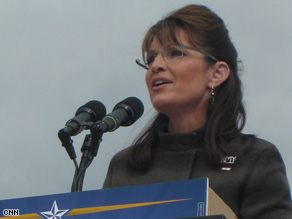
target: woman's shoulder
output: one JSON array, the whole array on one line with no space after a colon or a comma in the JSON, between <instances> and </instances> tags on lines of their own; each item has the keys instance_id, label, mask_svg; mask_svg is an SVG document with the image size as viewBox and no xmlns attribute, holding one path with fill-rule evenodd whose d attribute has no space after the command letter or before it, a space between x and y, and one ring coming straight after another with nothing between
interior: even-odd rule
<instances>
[{"instance_id":1,"label":"woman's shoulder","mask_svg":"<svg viewBox=\"0 0 292 219\"><path fill-rule=\"evenodd\" d=\"M111 163L114 163L119 162L117 163L123 162L127 162L129 159L131 153L132 147L132 146L125 148L115 154L112 158Z\"/></svg>"},{"instance_id":2,"label":"woman's shoulder","mask_svg":"<svg viewBox=\"0 0 292 219\"><path fill-rule=\"evenodd\" d=\"M231 141L227 148L228 152L247 155L254 157L260 156L264 154L266 155L270 154L272 156L276 156L280 155L280 154L276 146L272 143L267 140L254 136L256 135L245 134L241 134L241 136Z\"/></svg>"}]
</instances>

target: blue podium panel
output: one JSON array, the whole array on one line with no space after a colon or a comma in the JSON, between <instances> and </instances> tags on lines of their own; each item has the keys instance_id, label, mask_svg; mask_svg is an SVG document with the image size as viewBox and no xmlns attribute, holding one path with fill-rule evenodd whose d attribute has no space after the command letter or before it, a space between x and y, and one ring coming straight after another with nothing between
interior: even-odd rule
<instances>
[{"instance_id":1,"label":"blue podium panel","mask_svg":"<svg viewBox=\"0 0 292 219\"><path fill-rule=\"evenodd\" d=\"M208 189L209 184L207 178L201 179L144 185L89 191L33 197L6 200L0 201L0 218L8 218L11 216L20 215L16 218L24 218L39 219L44 218L57 219L64 218L81 219L99 218L114 219L145 218L149 218L153 219L157 218L189 218L203 216L207 216L208 204Z\"/></svg>"}]
</instances>

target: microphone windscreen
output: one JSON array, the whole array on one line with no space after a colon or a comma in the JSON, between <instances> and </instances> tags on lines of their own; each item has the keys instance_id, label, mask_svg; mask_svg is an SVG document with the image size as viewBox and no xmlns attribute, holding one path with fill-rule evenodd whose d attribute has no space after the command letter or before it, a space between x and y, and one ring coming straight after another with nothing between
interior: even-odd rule
<instances>
[{"instance_id":1,"label":"microphone windscreen","mask_svg":"<svg viewBox=\"0 0 292 219\"><path fill-rule=\"evenodd\" d=\"M120 107L118 106L124 104L130 107L133 112L133 114L130 119L131 121L131 123L133 123L142 116L142 115L144 111L144 106L141 100L135 97L129 97L119 103L113 108L115 109Z\"/></svg>"},{"instance_id":2,"label":"microphone windscreen","mask_svg":"<svg viewBox=\"0 0 292 219\"><path fill-rule=\"evenodd\" d=\"M101 120L106 114L106 109L103 103L100 102L96 100L91 100L93 101L90 101L85 104L78 109L75 115L76 116L82 112L87 112L91 114L93 118L92 117L93 121L91 122L95 122Z\"/></svg>"}]
</instances>

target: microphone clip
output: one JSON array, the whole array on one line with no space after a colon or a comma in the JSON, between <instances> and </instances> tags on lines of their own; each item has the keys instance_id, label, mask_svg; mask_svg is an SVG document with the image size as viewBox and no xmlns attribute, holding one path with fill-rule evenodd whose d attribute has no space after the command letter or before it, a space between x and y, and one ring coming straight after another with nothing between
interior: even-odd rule
<instances>
[{"instance_id":1,"label":"microphone clip","mask_svg":"<svg viewBox=\"0 0 292 219\"><path fill-rule=\"evenodd\" d=\"M62 146L65 147L66 150L69 156L72 160L76 159L77 156L76 155L75 150L73 146L73 140L71 138L70 134L63 129L62 129L58 132L58 136L61 142L62 142Z\"/></svg>"},{"instance_id":2,"label":"microphone clip","mask_svg":"<svg viewBox=\"0 0 292 219\"><path fill-rule=\"evenodd\" d=\"M91 156L96 158L98 150L101 142L102 142L102 137L104 132L101 126L100 126L103 122L101 121L99 121L93 125L90 129L91 133Z\"/></svg>"}]
</instances>

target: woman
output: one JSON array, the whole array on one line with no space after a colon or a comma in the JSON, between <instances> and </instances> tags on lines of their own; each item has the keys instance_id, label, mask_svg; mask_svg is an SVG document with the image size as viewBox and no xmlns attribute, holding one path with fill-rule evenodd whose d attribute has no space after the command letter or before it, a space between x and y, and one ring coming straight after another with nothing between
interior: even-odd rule
<instances>
[{"instance_id":1,"label":"woman","mask_svg":"<svg viewBox=\"0 0 292 219\"><path fill-rule=\"evenodd\" d=\"M208 177L210 181L210 186L232 209L241 218L253 219L268 218L291 218L292 212L290 191L282 159L276 147L268 142L251 135L246 135L241 133L245 123L245 112L242 101L241 83L238 74L238 66L237 53L222 19L204 6L189 5L172 13L151 27L145 36L142 48L144 64L138 60L137 64L147 69L146 81L151 101L158 114L147 128L135 141L132 146L116 154L110 164L108 173L104 184L104 188L182 180Z\"/></svg>"}]
</instances>

